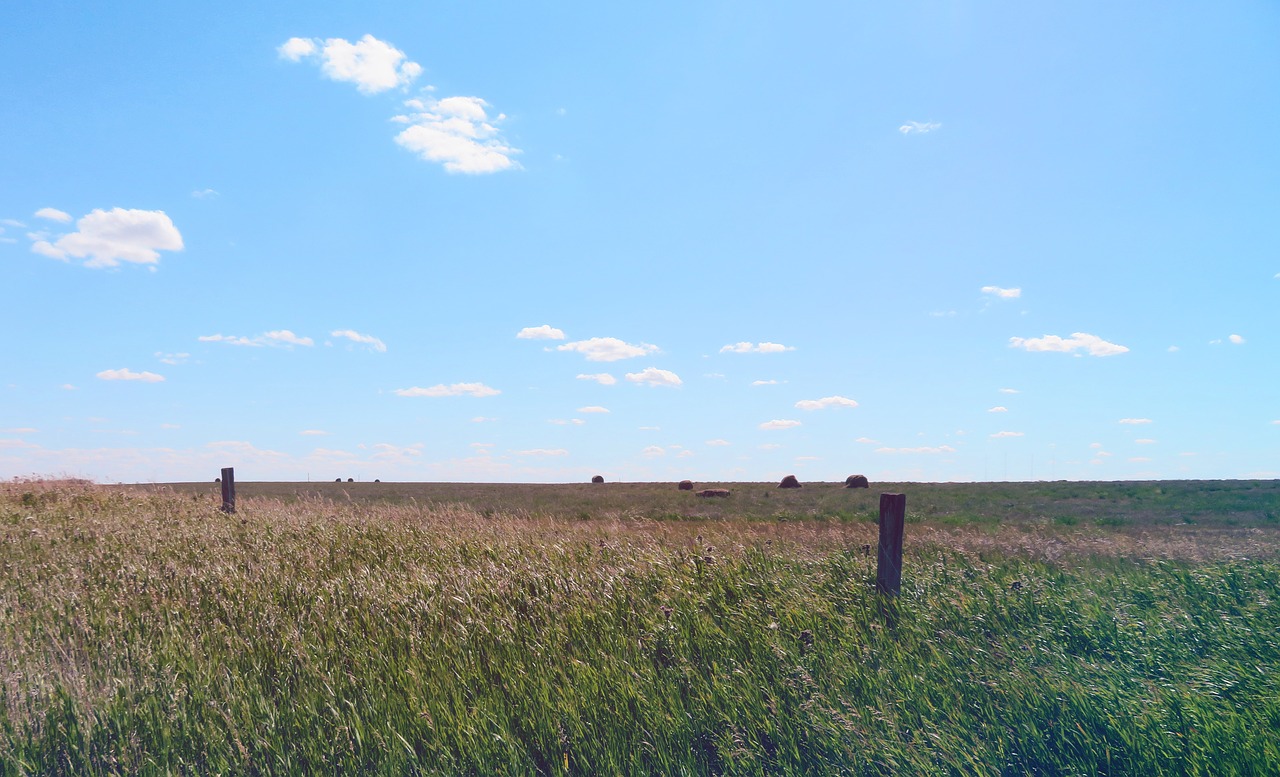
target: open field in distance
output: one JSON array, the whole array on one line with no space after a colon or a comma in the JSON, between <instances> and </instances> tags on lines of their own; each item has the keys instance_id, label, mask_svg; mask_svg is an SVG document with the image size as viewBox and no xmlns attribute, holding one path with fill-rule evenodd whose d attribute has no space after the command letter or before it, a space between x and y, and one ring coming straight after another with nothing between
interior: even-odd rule
<instances>
[{"instance_id":1,"label":"open field in distance","mask_svg":"<svg viewBox=\"0 0 1280 777\"><path fill-rule=\"evenodd\" d=\"M1280 532L1276 482L875 484L866 492L823 483L783 492L768 484L705 484L733 489L729 500L702 500L667 484L500 485L356 483L238 484L239 511L223 514L215 483L107 487L76 482L9 481L0 492L0 774L1110 774L1267 774L1280 760ZM875 512L881 490L909 495L902 596L886 600L873 592Z\"/></svg>"}]
</instances>

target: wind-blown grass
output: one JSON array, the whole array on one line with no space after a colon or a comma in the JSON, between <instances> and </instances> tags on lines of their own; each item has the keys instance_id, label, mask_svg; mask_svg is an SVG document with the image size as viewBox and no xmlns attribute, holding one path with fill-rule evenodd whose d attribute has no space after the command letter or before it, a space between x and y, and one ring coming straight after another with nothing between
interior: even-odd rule
<instances>
[{"instance_id":1,"label":"wind-blown grass","mask_svg":"<svg viewBox=\"0 0 1280 777\"><path fill-rule=\"evenodd\" d=\"M1275 532L1260 527L1211 538L1213 553L1196 554L1190 542L1051 526L970 529L917 524L910 529L902 596L889 602L873 594L874 526L862 521L685 521L619 517L580 520L507 513L482 514L463 505L245 498L237 515L223 515L206 496L54 483L10 483L0 493L0 774L1253 774L1269 774L1280 761L1280 647L1280 569Z\"/></svg>"}]
</instances>

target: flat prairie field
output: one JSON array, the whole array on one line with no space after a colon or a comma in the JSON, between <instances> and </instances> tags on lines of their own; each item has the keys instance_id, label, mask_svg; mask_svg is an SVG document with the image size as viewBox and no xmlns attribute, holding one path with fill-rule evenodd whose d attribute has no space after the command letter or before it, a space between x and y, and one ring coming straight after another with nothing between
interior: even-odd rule
<instances>
[{"instance_id":1,"label":"flat prairie field","mask_svg":"<svg viewBox=\"0 0 1280 777\"><path fill-rule=\"evenodd\" d=\"M698 483L731 493L704 499L670 484L237 483L236 512L223 512L216 482L106 486L68 480L0 480L0 775L88 774L731 775L1268 775L1280 768L1280 481L1060 482L969 484L875 483L867 490L827 482L780 490L774 483ZM876 592L879 494L907 495L901 594L893 598Z\"/></svg>"}]
</instances>

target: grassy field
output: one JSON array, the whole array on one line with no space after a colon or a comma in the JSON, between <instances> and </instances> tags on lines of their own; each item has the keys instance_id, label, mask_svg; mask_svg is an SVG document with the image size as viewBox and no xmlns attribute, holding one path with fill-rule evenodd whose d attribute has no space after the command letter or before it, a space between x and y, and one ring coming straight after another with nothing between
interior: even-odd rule
<instances>
[{"instance_id":1,"label":"grassy field","mask_svg":"<svg viewBox=\"0 0 1280 777\"><path fill-rule=\"evenodd\" d=\"M1280 755L1280 483L1239 481L1156 483L876 484L867 492L824 483L784 492L765 484L714 484L734 491L728 500L701 500L668 484L532 485L404 484L238 484L239 512L222 514L213 483L109 488L73 482L0 482L0 774L1276 774ZM902 596L887 601L873 593L876 503L881 490L908 494L908 524Z\"/></svg>"}]
</instances>

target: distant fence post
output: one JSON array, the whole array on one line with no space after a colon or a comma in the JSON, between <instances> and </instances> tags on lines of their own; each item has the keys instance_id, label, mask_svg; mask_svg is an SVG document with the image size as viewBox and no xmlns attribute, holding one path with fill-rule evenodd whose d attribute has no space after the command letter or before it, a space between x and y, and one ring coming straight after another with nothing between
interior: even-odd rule
<instances>
[{"instance_id":1,"label":"distant fence post","mask_svg":"<svg viewBox=\"0 0 1280 777\"><path fill-rule=\"evenodd\" d=\"M221 479L222 511L229 513L235 513L235 498L234 468L227 467L221 469Z\"/></svg>"},{"instance_id":2,"label":"distant fence post","mask_svg":"<svg viewBox=\"0 0 1280 777\"><path fill-rule=\"evenodd\" d=\"M881 493L880 499L878 561L877 574L877 589L879 593L896 596L900 593L902 570L903 544L906 504L906 494Z\"/></svg>"}]
</instances>

